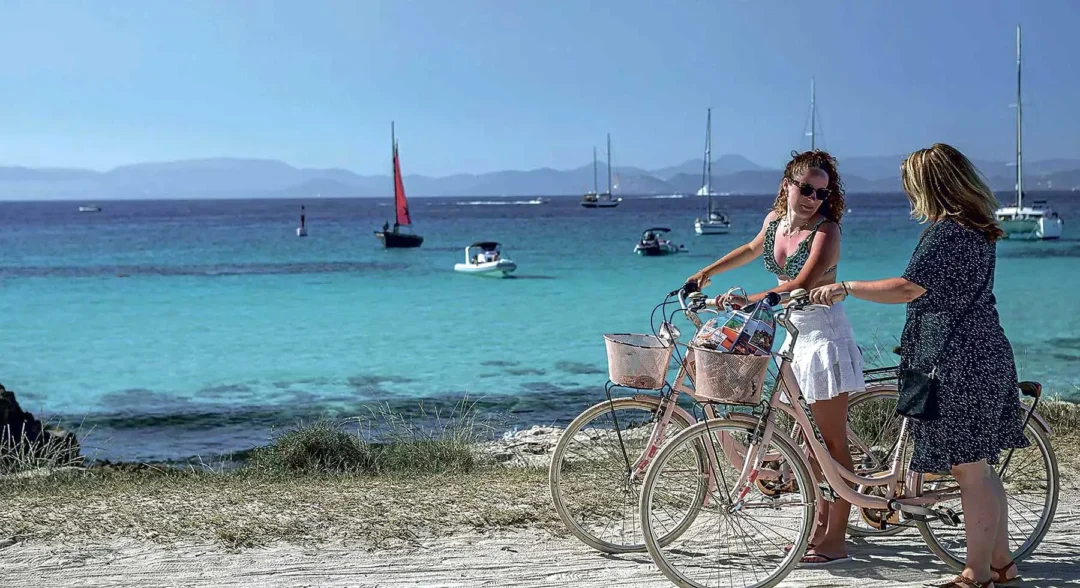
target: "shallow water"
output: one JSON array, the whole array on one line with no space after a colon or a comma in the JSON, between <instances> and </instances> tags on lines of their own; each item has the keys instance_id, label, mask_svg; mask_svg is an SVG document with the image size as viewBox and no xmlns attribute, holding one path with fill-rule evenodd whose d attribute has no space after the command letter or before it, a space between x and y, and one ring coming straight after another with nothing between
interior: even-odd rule
<instances>
[{"instance_id":1,"label":"shallow water","mask_svg":"<svg viewBox=\"0 0 1080 588\"><path fill-rule=\"evenodd\" d=\"M413 411L422 397L446 410L467 393L505 426L562 423L602 396L606 373L603 332L648 332L650 310L688 275L753 236L772 200L770 196L728 198L736 228L730 236L693 236L692 222L704 204L695 198L626 199L618 209L586 210L570 197L535 205L524 199L460 198L414 199L410 206L425 245L415 250L382 250L372 234L393 211L384 200L306 200L310 237L295 237L299 201L232 201L108 202L98 214L77 213L77 203L0 203L0 382L17 392L25 409L83 422L104 458L153 459L222 453L264 443L271 428L326 414L349 416L378 401ZM1075 296L1080 233L1068 219L1080 219L1080 198L1065 193L1046 196L1066 217L1065 239L1052 243L1000 243L996 289L1002 321L1014 346L1022 377L1041 380L1054 393L1076 397L1080 378L1080 323ZM903 195L849 195L840 278L868 279L901 274L921 228L909 219ZM864 349L894 346L903 323L904 308L854 301L845 305ZM452 272L469 242L496 239L519 265L517 279L487 280ZM631 251L641 231L652 226L672 227L671 239L686 244L690 252L663 258L640 258ZM714 289L737 284L755 292L774 284L759 261L715 279Z\"/></svg>"}]
</instances>

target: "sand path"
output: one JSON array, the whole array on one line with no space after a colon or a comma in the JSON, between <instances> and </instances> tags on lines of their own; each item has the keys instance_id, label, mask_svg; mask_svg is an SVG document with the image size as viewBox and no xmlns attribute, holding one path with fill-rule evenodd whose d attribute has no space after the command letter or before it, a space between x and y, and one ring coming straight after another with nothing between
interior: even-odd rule
<instances>
[{"instance_id":1,"label":"sand path","mask_svg":"<svg viewBox=\"0 0 1080 588\"><path fill-rule=\"evenodd\" d=\"M360 545L326 544L311 546L288 544L230 552L212 545L186 544L165 546L141 540L118 539L108 543L66 542L16 542L0 549L0 586L101 587L111 586L254 587L292 587L309 586L401 588L419 586L460 587L560 587L591 588L671 586L645 554L607 557L571 539L554 537L542 530L528 529L487 534L465 533L372 552ZM949 572L925 547L915 529L894 537L855 542L851 549L856 561L840 567L797 571L780 584L784 587L917 587L947 576ZM1080 586L1080 498L1070 497L1060 505L1054 524L1037 554L1021 566L1026 580L1020 586Z\"/></svg>"}]
</instances>

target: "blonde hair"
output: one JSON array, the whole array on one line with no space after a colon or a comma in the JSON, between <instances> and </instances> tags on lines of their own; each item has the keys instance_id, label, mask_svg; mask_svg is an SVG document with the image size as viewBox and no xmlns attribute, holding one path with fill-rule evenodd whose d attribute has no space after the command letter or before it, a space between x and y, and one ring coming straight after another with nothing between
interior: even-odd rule
<instances>
[{"instance_id":1,"label":"blonde hair","mask_svg":"<svg viewBox=\"0 0 1080 588\"><path fill-rule=\"evenodd\" d=\"M962 225L982 233L991 241L999 240L1004 234L995 216L998 201L983 179L982 175L965 155L952 146L937 142L929 148L918 150L904 159L901 165L903 188L912 205L912 216L922 222L941 220L951 218Z\"/></svg>"}]
</instances>

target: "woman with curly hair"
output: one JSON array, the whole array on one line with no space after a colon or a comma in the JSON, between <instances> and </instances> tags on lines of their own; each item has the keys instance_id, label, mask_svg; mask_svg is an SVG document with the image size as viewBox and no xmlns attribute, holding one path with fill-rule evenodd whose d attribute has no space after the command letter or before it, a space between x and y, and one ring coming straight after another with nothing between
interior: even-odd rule
<instances>
[{"instance_id":1,"label":"woman with curly hair","mask_svg":"<svg viewBox=\"0 0 1080 588\"><path fill-rule=\"evenodd\" d=\"M765 269L777 276L778 286L743 299L734 295L722 295L717 302L739 305L760 301L769 292L789 292L800 288L808 290L837 282L837 268L840 255L840 222L845 208L843 183L838 173L836 159L826 152L815 150L801 153L793 152L780 183L776 200L756 237L693 275L688 279L703 289L713 276L744 265L763 255ZM853 468L846 433L848 393L865 389L862 358L851 326L841 306L835 304L827 311L800 313L790 318L799 331L798 344L790 350L793 356L792 367L830 454L844 467ZM805 566L822 566L849 560L845 540L850 504L838 498L833 502L818 500L816 525L810 549L802 560ZM790 337L783 346L790 348Z\"/></svg>"}]
</instances>

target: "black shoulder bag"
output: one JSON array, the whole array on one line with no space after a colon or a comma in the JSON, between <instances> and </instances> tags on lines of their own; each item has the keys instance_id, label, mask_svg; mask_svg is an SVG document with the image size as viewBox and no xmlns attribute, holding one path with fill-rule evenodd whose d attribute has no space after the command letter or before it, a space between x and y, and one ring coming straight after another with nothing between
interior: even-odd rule
<instances>
[{"instance_id":1,"label":"black shoulder bag","mask_svg":"<svg viewBox=\"0 0 1080 588\"><path fill-rule=\"evenodd\" d=\"M933 421L940 418L939 388L940 384L937 364L941 362L939 357L932 365L929 373L902 365L898 372L898 387L899 391L896 409L896 413L905 417L922 421ZM939 353L947 353L953 337L965 317L962 315L957 317ZM986 281L973 298L973 303L978 301L988 288L993 275L992 270L988 275Z\"/></svg>"}]
</instances>

